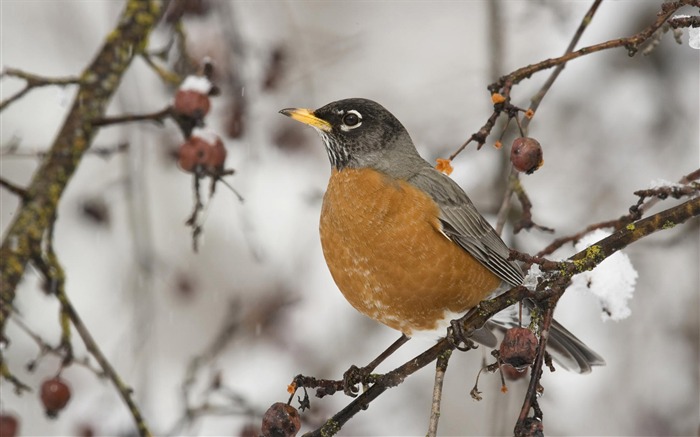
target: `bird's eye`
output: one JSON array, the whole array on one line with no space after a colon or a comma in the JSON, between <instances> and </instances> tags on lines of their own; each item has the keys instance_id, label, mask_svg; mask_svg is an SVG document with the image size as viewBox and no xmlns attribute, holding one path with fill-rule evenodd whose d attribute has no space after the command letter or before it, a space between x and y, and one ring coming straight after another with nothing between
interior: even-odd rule
<instances>
[{"instance_id":1,"label":"bird's eye","mask_svg":"<svg viewBox=\"0 0 700 437\"><path fill-rule=\"evenodd\" d=\"M342 120L343 124L349 128L353 128L357 127L361 124L361 120L362 120L361 116L358 112L354 110L350 110L343 116Z\"/></svg>"}]
</instances>

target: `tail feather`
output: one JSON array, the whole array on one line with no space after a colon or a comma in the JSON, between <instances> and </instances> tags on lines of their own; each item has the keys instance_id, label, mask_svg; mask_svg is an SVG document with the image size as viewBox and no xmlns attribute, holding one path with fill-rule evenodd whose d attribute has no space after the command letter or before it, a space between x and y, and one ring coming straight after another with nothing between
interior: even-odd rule
<instances>
[{"instance_id":1,"label":"tail feather","mask_svg":"<svg viewBox=\"0 0 700 437\"><path fill-rule=\"evenodd\" d=\"M557 321L553 319L549 332L547 344L547 350L557 364L568 370L583 374L591 372L593 366L605 366L605 360L598 354L580 340ZM492 331L503 332L509 328L528 325L530 320L530 310L535 304L530 301L524 301L522 316L522 321L519 320L518 307L513 306L499 313L490 320L485 327ZM494 347L492 339L484 335L484 341L480 338L475 338L475 340L489 347Z\"/></svg>"}]
</instances>

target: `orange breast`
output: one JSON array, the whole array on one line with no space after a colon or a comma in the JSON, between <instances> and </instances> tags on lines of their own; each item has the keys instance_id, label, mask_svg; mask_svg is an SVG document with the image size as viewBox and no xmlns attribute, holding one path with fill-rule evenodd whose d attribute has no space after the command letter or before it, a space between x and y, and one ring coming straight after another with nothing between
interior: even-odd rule
<instances>
[{"instance_id":1,"label":"orange breast","mask_svg":"<svg viewBox=\"0 0 700 437\"><path fill-rule=\"evenodd\" d=\"M323 203L320 225L321 242L325 258L335 282L348 301L362 313L410 336L413 331L435 329L438 321L444 319L450 312L461 313L473 307L497 287L501 281L468 253L440 232L438 207L426 194L404 181L391 180L379 172L368 169L343 169L332 173Z\"/></svg>"}]
</instances>

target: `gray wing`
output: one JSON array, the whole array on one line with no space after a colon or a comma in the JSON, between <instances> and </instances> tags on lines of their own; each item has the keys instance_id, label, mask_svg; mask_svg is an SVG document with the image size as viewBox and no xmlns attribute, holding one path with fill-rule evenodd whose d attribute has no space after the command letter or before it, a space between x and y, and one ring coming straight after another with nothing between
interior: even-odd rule
<instances>
[{"instance_id":1,"label":"gray wing","mask_svg":"<svg viewBox=\"0 0 700 437\"><path fill-rule=\"evenodd\" d=\"M443 226L442 230L446 236L459 245L505 282L513 286L522 284L523 274L516 262L508 261L509 249L491 226L478 212L464 191L449 177L429 166L425 167L408 179L408 182L428 193L439 206L440 210L440 220Z\"/></svg>"}]
</instances>

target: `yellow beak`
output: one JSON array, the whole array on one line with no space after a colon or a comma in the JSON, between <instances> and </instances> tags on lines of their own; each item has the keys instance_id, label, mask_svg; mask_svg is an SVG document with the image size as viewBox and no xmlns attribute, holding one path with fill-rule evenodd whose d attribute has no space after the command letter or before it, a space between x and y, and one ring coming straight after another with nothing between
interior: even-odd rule
<instances>
[{"instance_id":1,"label":"yellow beak","mask_svg":"<svg viewBox=\"0 0 700 437\"><path fill-rule=\"evenodd\" d=\"M313 127L325 132L330 132L332 128L330 123L314 115L313 111L301 108L288 108L278 111L281 113L295 120Z\"/></svg>"}]
</instances>

